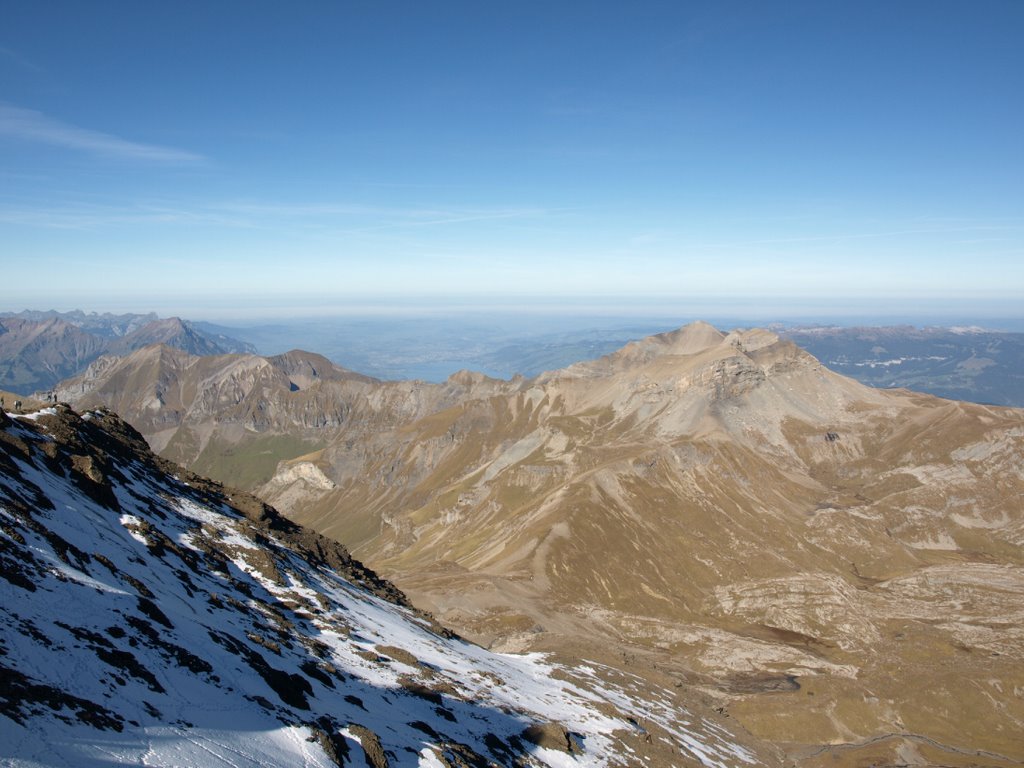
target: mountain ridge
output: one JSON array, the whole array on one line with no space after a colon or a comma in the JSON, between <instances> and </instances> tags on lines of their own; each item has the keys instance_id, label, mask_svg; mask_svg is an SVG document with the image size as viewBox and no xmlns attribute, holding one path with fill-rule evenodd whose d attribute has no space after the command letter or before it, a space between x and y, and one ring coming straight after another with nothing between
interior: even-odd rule
<instances>
[{"instance_id":1,"label":"mountain ridge","mask_svg":"<svg viewBox=\"0 0 1024 768\"><path fill-rule=\"evenodd\" d=\"M27 312L0 315L0 387L26 394L50 389L59 381L80 373L92 362L104 354L122 356L147 345L162 343L199 355L212 355L255 350L252 346L221 334L207 334L192 323L177 317L159 319L154 315L90 315L80 312Z\"/></svg>"}]
</instances>

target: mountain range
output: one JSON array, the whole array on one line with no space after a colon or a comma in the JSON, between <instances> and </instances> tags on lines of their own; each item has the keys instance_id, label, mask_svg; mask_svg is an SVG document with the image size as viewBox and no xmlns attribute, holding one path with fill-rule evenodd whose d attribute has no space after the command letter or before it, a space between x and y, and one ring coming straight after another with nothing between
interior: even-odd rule
<instances>
[{"instance_id":1,"label":"mountain range","mask_svg":"<svg viewBox=\"0 0 1024 768\"><path fill-rule=\"evenodd\" d=\"M867 764L1015 765L1024 759L1024 613L1023 412L865 386L830 370L790 341L760 329L723 333L706 323L632 342L604 357L528 378L497 380L464 371L439 384L377 381L312 354L197 356L163 346L147 347L120 359L105 358L57 389L59 397L81 408L110 407L130 421L159 453L203 473L256 492L294 520L341 542L448 626L499 651L545 651L589 659L708 703L803 766Z\"/></svg>"},{"instance_id":2,"label":"mountain range","mask_svg":"<svg viewBox=\"0 0 1024 768\"><path fill-rule=\"evenodd\" d=\"M831 369L869 385L882 388L901 387L934 394L945 398L1018 407L1024 406L1024 334L991 331L974 326L916 328L911 326L869 327L818 326L789 328L780 331L781 335L792 340L816 356Z\"/></svg>"},{"instance_id":3,"label":"mountain range","mask_svg":"<svg viewBox=\"0 0 1024 768\"><path fill-rule=\"evenodd\" d=\"M149 343L165 343L196 354L251 353L277 354L299 346L376 378L441 381L462 368L501 378L528 377L614 352L629 341L673 327L668 319L583 318L516 316L397 318L339 317L227 326L169 318L158 322L157 315L27 311L0 314L0 387L24 396L48 390L56 381L80 374L98 354L123 355ZM969 326L817 326L773 324L771 330L795 342L836 371L878 388L907 388L947 398L1024 408L1024 334ZM4 339L4 318L28 322ZM50 328L55 319L74 327ZM742 325L734 320L723 327Z\"/></svg>"},{"instance_id":4,"label":"mountain range","mask_svg":"<svg viewBox=\"0 0 1024 768\"><path fill-rule=\"evenodd\" d=\"M465 316L391 317L331 317L224 328L199 324L201 328L242 338L264 353L279 353L295 347L311 350L363 373L385 379L420 379L438 383L462 368L500 378L529 377L615 352L628 342L679 326L682 321L672 318L581 317L491 313ZM769 329L801 346L834 370L875 387L907 388L948 398L1024 408L1024 333L960 324L946 326L866 325L852 320L844 325L770 324ZM723 318L715 323L718 328L749 328L749 320Z\"/></svg>"},{"instance_id":5,"label":"mountain range","mask_svg":"<svg viewBox=\"0 0 1024 768\"><path fill-rule=\"evenodd\" d=\"M61 380L80 373L90 363L102 355L122 356L150 344L165 344L199 355L256 352L253 346L221 334L212 334L187 321L177 318L158 319L155 315L133 315L89 314L79 311L67 313L26 311L18 314L0 315L0 388L24 394L48 390Z\"/></svg>"},{"instance_id":6,"label":"mountain range","mask_svg":"<svg viewBox=\"0 0 1024 768\"><path fill-rule=\"evenodd\" d=\"M140 435L111 412L92 410L79 414L61 405L12 418L0 413L0 762L8 766L68 765L341 766L345 765L446 767L489 766L687 766L778 765L778 755L714 713L685 705L676 690L658 690L598 664L560 663L549 657L496 655L459 638L410 606L403 593L362 566L339 544L292 523L253 497L209 482L153 456Z\"/></svg>"}]
</instances>

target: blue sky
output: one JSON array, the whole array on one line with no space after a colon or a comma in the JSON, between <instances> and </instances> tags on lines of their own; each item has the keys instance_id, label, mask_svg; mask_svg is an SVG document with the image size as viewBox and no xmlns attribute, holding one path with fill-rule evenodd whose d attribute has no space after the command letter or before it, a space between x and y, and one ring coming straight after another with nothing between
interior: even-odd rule
<instances>
[{"instance_id":1,"label":"blue sky","mask_svg":"<svg viewBox=\"0 0 1024 768\"><path fill-rule=\"evenodd\" d=\"M1024 2L689 2L591 3L253 2L0 2L0 308L117 309L212 317L361 305L466 302L487 306L539 301L648 306L698 301L773 306L956 305L985 315L1024 313Z\"/></svg>"}]
</instances>

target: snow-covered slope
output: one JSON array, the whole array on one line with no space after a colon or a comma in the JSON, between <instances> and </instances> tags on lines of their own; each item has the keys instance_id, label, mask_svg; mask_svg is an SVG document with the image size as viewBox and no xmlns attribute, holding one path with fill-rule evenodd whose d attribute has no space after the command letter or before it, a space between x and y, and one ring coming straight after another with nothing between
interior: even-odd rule
<instances>
[{"instance_id":1,"label":"snow-covered slope","mask_svg":"<svg viewBox=\"0 0 1024 768\"><path fill-rule=\"evenodd\" d=\"M16 418L0 413L0 761L1 765L320 766L653 765L750 765L766 760L715 723L685 712L667 691L659 692L597 665L562 666L542 656L497 655L457 638L408 605L402 594L351 559L343 547L290 523L250 496L234 496L151 455L140 435L109 411L77 413L63 407Z\"/></svg>"}]
</instances>

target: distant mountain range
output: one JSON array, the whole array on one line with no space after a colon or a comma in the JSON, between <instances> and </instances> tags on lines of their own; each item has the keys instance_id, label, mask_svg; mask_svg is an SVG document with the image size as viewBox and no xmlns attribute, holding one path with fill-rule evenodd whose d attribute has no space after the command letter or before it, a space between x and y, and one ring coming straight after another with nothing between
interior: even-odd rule
<instances>
[{"instance_id":1,"label":"distant mountain range","mask_svg":"<svg viewBox=\"0 0 1024 768\"><path fill-rule=\"evenodd\" d=\"M440 383L381 381L351 373L314 354L197 356L158 345L100 361L58 388L59 397L83 409L107 406L123 414L165 456L258 493L297 521L341 541L451 627L498 650L547 650L596 660L656 685L702 694L751 733L784 749L787 759L810 766L876 764L1013 765L1024 759L1020 734L1024 660L1024 473L1024 412L866 386L831 370L791 341L757 328L725 334L706 323L628 343L612 354L533 377L503 381L464 371Z\"/></svg>"},{"instance_id":2,"label":"distant mountain range","mask_svg":"<svg viewBox=\"0 0 1024 768\"><path fill-rule=\"evenodd\" d=\"M439 383L458 370L475 370L496 378L530 377L614 352L631 341L675 326L668 320L646 320L541 318L525 315L521 317L392 319L372 318L326 318L226 329L211 325L211 329L249 341L264 354L299 348L315 351L340 364L382 379L419 379ZM1024 408L1024 334L987 330L976 327L943 327L883 326L877 327L772 325L770 329L800 345L831 368L871 386L890 388L903 387L943 397ZM736 321L718 327L742 327Z\"/></svg>"},{"instance_id":3,"label":"distant mountain range","mask_svg":"<svg viewBox=\"0 0 1024 768\"><path fill-rule=\"evenodd\" d=\"M315 351L334 362L376 378L441 382L457 370L474 370L497 378L530 377L609 354L635 339L664 330L666 321L622 323L611 318L589 328L580 318L558 331L551 331L552 319L499 317L490 322L440 318L408 319L329 318L233 327L170 318L161 320L154 314L111 314L27 311L0 315L0 388L25 395L50 389L58 381L79 374L100 354L124 355L149 343L163 343L196 354L253 353L276 354L297 348ZM1001 332L972 327L917 327L777 326L770 327L782 337L795 341L829 367L866 384L881 388L906 388L943 397L1024 408L1024 333Z\"/></svg>"},{"instance_id":4,"label":"distant mountain range","mask_svg":"<svg viewBox=\"0 0 1024 768\"><path fill-rule=\"evenodd\" d=\"M784 329L779 334L791 339L817 357L830 368L871 386L884 388L901 387L937 395L945 398L1019 407L1024 407L1024 334L989 331L977 327L917 328L910 326L878 327L843 327L825 326Z\"/></svg>"},{"instance_id":5,"label":"distant mountain range","mask_svg":"<svg viewBox=\"0 0 1024 768\"><path fill-rule=\"evenodd\" d=\"M886 326L882 327L796 326L771 326L781 337L791 339L830 368L871 386L882 388L905 388L953 399L1024 408L1024 334L986 330L976 327L940 327ZM507 377L516 373L531 376L611 353L636 336L636 331L608 329L569 332L519 340L488 351L468 362L468 367Z\"/></svg>"},{"instance_id":6,"label":"distant mountain range","mask_svg":"<svg viewBox=\"0 0 1024 768\"><path fill-rule=\"evenodd\" d=\"M260 501L185 472L153 456L138 433L109 411L76 413L62 406L11 419L0 413L0 760L5 766L196 765L229 768L371 766L470 767L523 766L735 766L781 765L776 754L697 701L688 705L676 691L644 685L598 665L492 654L455 636L409 604L402 593L354 560L341 545L291 523Z\"/></svg>"},{"instance_id":7,"label":"distant mountain range","mask_svg":"<svg viewBox=\"0 0 1024 768\"><path fill-rule=\"evenodd\" d=\"M25 310L17 313L9 312L0 313L0 317L7 317L30 321L40 322L54 320L61 320L87 333L105 338L117 338L129 335L149 323L159 319L155 313L138 314L134 313L116 314L108 313L86 312L78 309L66 312L29 310Z\"/></svg>"},{"instance_id":8,"label":"distant mountain range","mask_svg":"<svg viewBox=\"0 0 1024 768\"><path fill-rule=\"evenodd\" d=\"M15 314L0 314L0 389L26 394L48 390L61 380L80 373L90 363L102 355L122 356L150 344L165 344L198 355L255 352L255 347L221 334L212 334L181 318L158 319L155 315L135 315L89 314L79 311L65 313L27 311Z\"/></svg>"}]
</instances>

